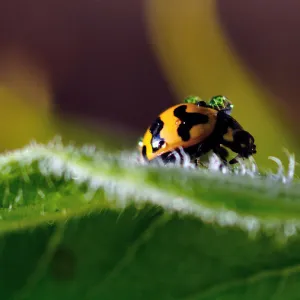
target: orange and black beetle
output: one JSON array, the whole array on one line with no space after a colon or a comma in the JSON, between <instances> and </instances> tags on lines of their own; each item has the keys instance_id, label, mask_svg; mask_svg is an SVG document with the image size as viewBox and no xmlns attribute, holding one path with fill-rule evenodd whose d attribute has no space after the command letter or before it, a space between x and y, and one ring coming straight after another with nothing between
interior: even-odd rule
<instances>
[{"instance_id":1,"label":"orange and black beetle","mask_svg":"<svg viewBox=\"0 0 300 300\"><path fill-rule=\"evenodd\" d=\"M253 136L249 132L245 131L239 123L234 118L230 116L232 105L230 101L224 96L215 96L207 103L194 97L187 98L185 102L171 107L160 114L147 130L140 144L140 150L142 155L146 160L151 161L159 157L165 162L172 161L175 159L174 152L182 147L187 154L193 159L197 159L204 154L211 150L219 156L225 164L227 162L228 152L224 146L239 154L228 163L233 164L237 162L237 157L246 158L256 153L256 147Z\"/></svg>"}]
</instances>

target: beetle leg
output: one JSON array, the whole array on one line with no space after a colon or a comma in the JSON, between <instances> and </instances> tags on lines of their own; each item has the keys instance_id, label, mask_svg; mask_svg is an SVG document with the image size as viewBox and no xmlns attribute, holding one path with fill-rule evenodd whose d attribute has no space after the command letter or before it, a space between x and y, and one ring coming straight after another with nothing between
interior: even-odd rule
<instances>
[{"instance_id":1,"label":"beetle leg","mask_svg":"<svg viewBox=\"0 0 300 300\"><path fill-rule=\"evenodd\" d=\"M229 161L229 164L232 164L230 165L238 163L237 157L238 159L240 156L241 155L237 155L237 156Z\"/></svg>"},{"instance_id":2,"label":"beetle leg","mask_svg":"<svg viewBox=\"0 0 300 300\"><path fill-rule=\"evenodd\" d=\"M194 161L196 166L199 167L199 166L203 168L207 167L206 166L205 164L200 161L200 158L196 158L198 159L194 159L196 160Z\"/></svg>"},{"instance_id":3,"label":"beetle leg","mask_svg":"<svg viewBox=\"0 0 300 300\"><path fill-rule=\"evenodd\" d=\"M213 150L214 153L219 156L222 161L226 166L227 164L227 159L229 155L229 153L226 148L225 148L220 145L216 146Z\"/></svg>"}]
</instances>

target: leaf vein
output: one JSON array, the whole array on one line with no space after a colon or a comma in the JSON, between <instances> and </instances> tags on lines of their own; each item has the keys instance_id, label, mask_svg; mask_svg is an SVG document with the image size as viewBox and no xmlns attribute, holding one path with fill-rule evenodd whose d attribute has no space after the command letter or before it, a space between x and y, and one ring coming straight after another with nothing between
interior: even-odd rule
<instances>
[{"instance_id":1,"label":"leaf vein","mask_svg":"<svg viewBox=\"0 0 300 300\"><path fill-rule=\"evenodd\" d=\"M25 284L21 289L22 290L17 291L13 297L14 300L17 300L24 299L29 296L30 293L35 286L42 277L44 274L52 258L54 253L57 248L63 237L64 229L65 228L63 224L64 223L58 223L56 229L49 239L48 246L47 244L46 250L39 260L35 269L29 276L26 283Z\"/></svg>"},{"instance_id":2,"label":"leaf vein","mask_svg":"<svg viewBox=\"0 0 300 300\"><path fill-rule=\"evenodd\" d=\"M90 299L90 297L97 294L102 294L98 291L110 281L117 277L134 259L140 247L150 240L154 235L157 229L167 223L170 219L170 215L163 213L153 220L132 243L125 253L115 264L102 282L99 283L96 288L89 291L86 295L86 299Z\"/></svg>"},{"instance_id":3,"label":"leaf vein","mask_svg":"<svg viewBox=\"0 0 300 300\"><path fill-rule=\"evenodd\" d=\"M292 274L296 274L300 272L300 264L296 264L298 265L291 266L284 268L265 271L261 271L251 275L245 278L240 279L236 279L230 280L226 282L215 284L207 288L203 291L194 293L189 296L183 299L186 299L184 300L200 299L208 297L213 297L227 290L245 285L250 285L256 283L265 279L276 277L287 277ZM284 286L284 281L281 283L279 288L281 289L283 288L282 283Z\"/></svg>"}]
</instances>

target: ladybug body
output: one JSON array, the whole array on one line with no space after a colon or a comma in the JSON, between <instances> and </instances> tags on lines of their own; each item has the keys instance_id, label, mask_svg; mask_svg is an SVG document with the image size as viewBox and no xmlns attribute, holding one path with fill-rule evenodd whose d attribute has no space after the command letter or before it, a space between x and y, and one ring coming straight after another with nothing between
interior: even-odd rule
<instances>
[{"instance_id":1,"label":"ladybug body","mask_svg":"<svg viewBox=\"0 0 300 300\"><path fill-rule=\"evenodd\" d=\"M242 128L242 126L230 115L232 107L231 103L224 97L222 104L215 105L217 97L222 97L224 96L214 96L208 105L206 102L197 100L193 102L190 98L185 103L176 105L169 108L160 114L147 130L140 145L141 153L145 160L152 161L159 157L166 162L176 159L173 152L181 148L193 159L197 159L202 155L212 150L215 153L227 164L228 151L223 146L228 148L237 153L239 157L246 158L257 152L253 136ZM236 159L232 159L229 163L237 163Z\"/></svg>"}]
</instances>

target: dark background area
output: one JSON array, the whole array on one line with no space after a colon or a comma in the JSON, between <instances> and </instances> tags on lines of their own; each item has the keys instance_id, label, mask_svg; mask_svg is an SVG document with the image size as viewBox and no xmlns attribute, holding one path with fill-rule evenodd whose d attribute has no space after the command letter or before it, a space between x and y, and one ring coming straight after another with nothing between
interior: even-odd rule
<instances>
[{"instance_id":1,"label":"dark background area","mask_svg":"<svg viewBox=\"0 0 300 300\"><path fill-rule=\"evenodd\" d=\"M225 43L230 50L230 57L237 61L245 74L249 74L249 82L267 95L255 100L255 105L251 106L242 98L234 98L237 117L257 135L260 143L259 150L267 147L264 156L278 142L279 151L288 144L292 144L292 151L298 152L299 120L298 116L299 106L298 96L300 88L298 83L300 42L298 10L300 2L291 0L254 0L246 3L235 0L220 0L216 2L189 0L184 3L168 1L163 3L156 0L99 1L89 0L30 0L0 1L0 103L2 107L1 124L8 133L1 135L2 148L6 149L21 145L33 138L42 140L60 132L55 123L58 119L66 121L71 115L80 126L90 123L95 130L104 126L126 129L138 138L157 114L161 111L194 91L184 81L180 84L172 79L172 72L177 74L177 78L188 78L190 64L199 69L199 78L193 77L195 87L199 81L199 89L195 90L201 97L222 91L234 94L231 87L236 83L227 74L238 72L231 68L223 69L222 61L227 66L228 54L221 57L214 43ZM192 55L186 55L174 60L185 47L188 51L196 43L202 44L204 48L211 43L210 56L207 60L213 69L225 75L218 80L201 77L200 73L209 72L210 66L200 65ZM265 136L272 136L273 142L264 141L260 128L264 128L264 123L274 125L273 132L266 132ZM184 24L196 20L195 33L185 30ZM271 111L265 119L256 113L269 107ZM207 52L199 50L198 56L205 62ZM179 42L188 36L190 43ZM242 87L237 85L236 89L240 89L239 95L243 95ZM288 142L280 141L281 137L287 138ZM28 117L23 116L28 108ZM20 121L23 128L17 128ZM212 58L216 49L216 59ZM276 128L283 128L282 133Z\"/></svg>"}]
</instances>

